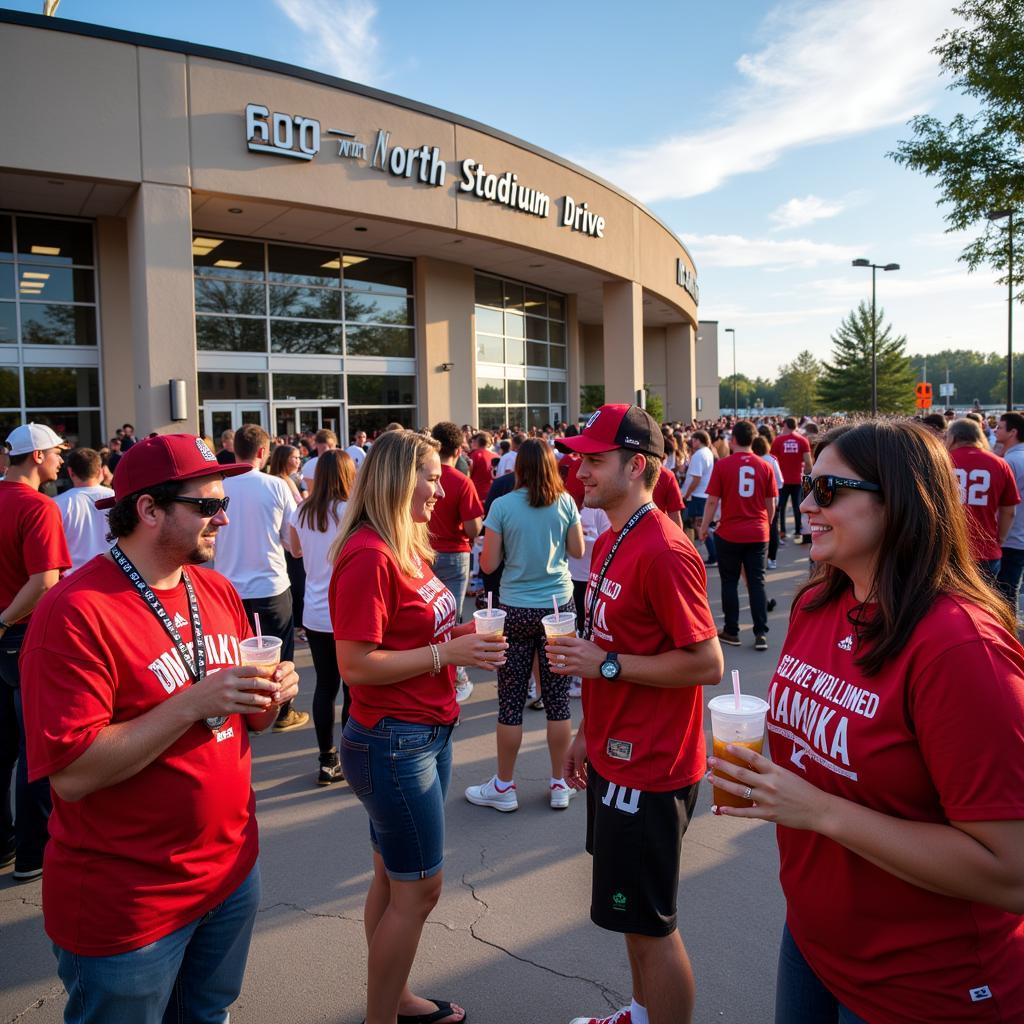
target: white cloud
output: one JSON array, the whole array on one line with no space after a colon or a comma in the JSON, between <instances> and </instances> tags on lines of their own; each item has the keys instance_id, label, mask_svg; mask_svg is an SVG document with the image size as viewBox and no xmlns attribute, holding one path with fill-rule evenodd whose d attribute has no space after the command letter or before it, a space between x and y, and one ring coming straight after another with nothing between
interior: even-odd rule
<instances>
[{"instance_id":1,"label":"white cloud","mask_svg":"<svg viewBox=\"0 0 1024 1024\"><path fill-rule=\"evenodd\" d=\"M723 100L714 127L633 147L616 144L615 151L628 155L609 159L607 153L583 154L579 161L646 202L698 195L713 190L734 175L762 170L793 148L853 136L886 125L901 123L926 108L928 99L941 89L935 56L929 52L940 32L950 24L949 4L943 0L918 0L894 4L889 0L791 0L775 10L763 27L770 40L759 52L740 56L735 67L746 82Z\"/></svg>"},{"instance_id":2,"label":"white cloud","mask_svg":"<svg viewBox=\"0 0 1024 1024\"><path fill-rule=\"evenodd\" d=\"M774 231L785 230L805 226L819 220L827 219L837 216L846 208L845 203L838 201L829 201L813 195L808 195L803 198L792 198L769 214L769 219L775 223Z\"/></svg>"},{"instance_id":3,"label":"white cloud","mask_svg":"<svg viewBox=\"0 0 1024 1024\"><path fill-rule=\"evenodd\" d=\"M858 255L860 248L800 239L785 240L750 238L738 235L707 235L683 234L682 238L702 270L708 267L762 267L766 269L797 267L812 267L822 263L850 261Z\"/></svg>"},{"instance_id":4,"label":"white cloud","mask_svg":"<svg viewBox=\"0 0 1024 1024\"><path fill-rule=\"evenodd\" d=\"M311 48L303 59L304 63L331 74L353 81L369 84L380 78L377 56L379 41L372 27L378 9L368 0L275 0L276 4L291 21L309 37Z\"/></svg>"},{"instance_id":5,"label":"white cloud","mask_svg":"<svg viewBox=\"0 0 1024 1024\"><path fill-rule=\"evenodd\" d=\"M948 295L955 292L959 294L958 303L964 300L964 293L975 293L983 302L993 295L998 296L997 273L988 270L970 273L964 268L937 271L917 276L903 272L879 272L876 278L876 294L878 304L906 299ZM851 272L850 276L812 280L802 286L807 292L830 298L857 301L864 298L870 301L871 287L870 275L862 270Z\"/></svg>"}]
</instances>

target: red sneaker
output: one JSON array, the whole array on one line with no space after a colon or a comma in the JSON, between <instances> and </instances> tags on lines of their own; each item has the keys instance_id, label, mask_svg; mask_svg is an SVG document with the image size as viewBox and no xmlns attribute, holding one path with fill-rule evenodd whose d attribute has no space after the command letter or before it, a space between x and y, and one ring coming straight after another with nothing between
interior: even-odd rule
<instances>
[{"instance_id":1,"label":"red sneaker","mask_svg":"<svg viewBox=\"0 0 1024 1024\"><path fill-rule=\"evenodd\" d=\"M589 1017L578 1017L573 1019L569 1024L631 1024L631 1007L624 1007L611 1015L603 1018Z\"/></svg>"}]
</instances>

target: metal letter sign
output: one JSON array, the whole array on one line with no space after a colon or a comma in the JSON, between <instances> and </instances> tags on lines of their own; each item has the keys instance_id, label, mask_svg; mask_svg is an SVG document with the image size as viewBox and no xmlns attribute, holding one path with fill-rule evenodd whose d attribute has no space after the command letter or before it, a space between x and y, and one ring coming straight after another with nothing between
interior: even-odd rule
<instances>
[{"instance_id":1,"label":"metal letter sign","mask_svg":"<svg viewBox=\"0 0 1024 1024\"><path fill-rule=\"evenodd\" d=\"M690 296L694 302L699 304L699 289L695 273L692 272L681 258L677 258L677 284L683 288Z\"/></svg>"},{"instance_id":2,"label":"metal letter sign","mask_svg":"<svg viewBox=\"0 0 1024 1024\"><path fill-rule=\"evenodd\" d=\"M320 151L321 129L319 120L276 112L271 115L269 109L262 105L250 103L246 107L246 133L248 150L309 161Z\"/></svg>"}]
</instances>

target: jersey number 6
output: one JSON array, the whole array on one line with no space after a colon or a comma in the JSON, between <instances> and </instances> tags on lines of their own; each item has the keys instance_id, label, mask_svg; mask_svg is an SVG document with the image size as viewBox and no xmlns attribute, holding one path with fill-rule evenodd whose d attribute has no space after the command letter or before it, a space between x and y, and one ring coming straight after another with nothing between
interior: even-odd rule
<instances>
[{"instance_id":1,"label":"jersey number 6","mask_svg":"<svg viewBox=\"0 0 1024 1024\"><path fill-rule=\"evenodd\" d=\"M755 490L755 470L753 466L742 466L739 470L739 479L738 492L740 497L746 498L753 497Z\"/></svg>"}]
</instances>

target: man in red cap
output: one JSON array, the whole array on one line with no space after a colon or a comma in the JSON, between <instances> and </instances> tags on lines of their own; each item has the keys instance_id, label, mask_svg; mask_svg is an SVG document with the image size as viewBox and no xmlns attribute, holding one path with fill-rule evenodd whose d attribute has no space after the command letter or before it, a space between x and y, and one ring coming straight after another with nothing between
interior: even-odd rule
<instances>
[{"instance_id":1,"label":"man in red cap","mask_svg":"<svg viewBox=\"0 0 1024 1024\"><path fill-rule=\"evenodd\" d=\"M120 462L112 496L95 504L108 509L112 550L97 556L51 590L38 605L27 635L21 662L31 778L50 777L54 804L44 865L43 912L68 998L64 1020L82 1023L163 1019L223 1021L240 990L260 889L248 726L265 729L298 688L293 664L240 667L239 641L251 635L243 606L227 579L199 565L212 557L217 531L228 523L222 477L250 471L248 465L221 465L201 438L183 434L148 438L133 445Z\"/></svg>"},{"instance_id":2,"label":"man in red cap","mask_svg":"<svg viewBox=\"0 0 1024 1024\"><path fill-rule=\"evenodd\" d=\"M675 923L681 841L692 814L705 765L701 687L721 682L723 659L706 593L706 577L701 559L680 528L653 504L653 493L665 451L659 424L645 411L632 405L602 405L579 436L556 441L558 447L581 454L577 478L583 484L585 505L604 510L613 526L595 541L587 596L584 637L551 638L549 649L553 672L583 677L584 718L568 754L564 777L574 789L587 788L587 848L593 857L591 919L602 928L624 933L633 979L633 1002L609 1018L578 1017L572 1024L688 1024L693 1013L694 982L687 954Z\"/></svg>"}]
</instances>

